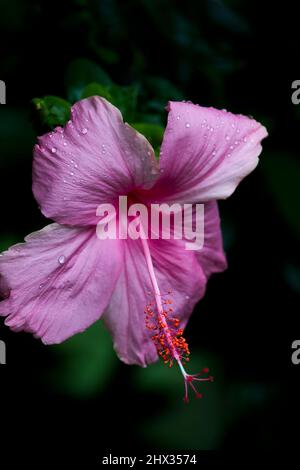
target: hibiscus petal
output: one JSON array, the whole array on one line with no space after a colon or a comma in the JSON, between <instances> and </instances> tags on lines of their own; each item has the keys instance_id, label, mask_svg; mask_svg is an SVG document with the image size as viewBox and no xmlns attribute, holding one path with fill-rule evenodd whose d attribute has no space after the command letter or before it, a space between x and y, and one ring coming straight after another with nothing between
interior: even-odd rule
<instances>
[{"instance_id":1,"label":"hibiscus petal","mask_svg":"<svg viewBox=\"0 0 300 470\"><path fill-rule=\"evenodd\" d=\"M141 240L133 240L129 239L124 242L124 269L119 278L108 309L104 314L103 318L112 334L116 351L121 360L129 364L136 364L144 366L157 360L157 352L150 337L150 333L146 328L144 310L146 306L153 298L153 294L149 295L153 290L145 260ZM180 319L182 328L185 326L196 302L204 295L206 279L194 253L186 250L182 241L168 240L148 240L158 284L162 294L171 290L172 294L166 297L172 297L175 308L174 315Z\"/></svg>"},{"instance_id":2,"label":"hibiscus petal","mask_svg":"<svg viewBox=\"0 0 300 470\"><path fill-rule=\"evenodd\" d=\"M261 149L261 140L267 136L267 131L261 124L250 118L211 108L205 108L192 104L180 102L170 102L168 120L161 151L160 165L161 169L161 177L151 192L161 199L183 200L187 202L195 202L226 198L231 195L240 181L256 167Z\"/></svg>"},{"instance_id":3,"label":"hibiscus petal","mask_svg":"<svg viewBox=\"0 0 300 470\"><path fill-rule=\"evenodd\" d=\"M123 121L121 114L118 109L101 97L92 97L76 103L72 108L71 119L64 128L60 128L39 138L39 142L35 147L33 169L33 191L36 198L44 215L60 223L74 225L85 225L97 222L96 211L99 204L112 202L120 195L127 194L135 188L148 188L153 184L158 172L153 149L147 140L140 134Z\"/></svg>"},{"instance_id":4,"label":"hibiscus petal","mask_svg":"<svg viewBox=\"0 0 300 470\"><path fill-rule=\"evenodd\" d=\"M226 257L223 248L222 235L217 201L206 202L204 208L204 243L203 248L195 253L200 264L208 280L211 274L224 271L227 267Z\"/></svg>"},{"instance_id":5,"label":"hibiscus petal","mask_svg":"<svg viewBox=\"0 0 300 470\"><path fill-rule=\"evenodd\" d=\"M19 244L12 247L0 256L0 293L5 299L0 304L0 315L7 316L5 323L16 331L24 330L33 333L46 344L59 343L76 333L83 331L99 318L109 302L119 274L121 263L121 253L119 243L114 240L99 240L96 236L95 229L72 228L51 224L43 229L30 235L25 239L26 243Z\"/></svg>"}]
</instances>

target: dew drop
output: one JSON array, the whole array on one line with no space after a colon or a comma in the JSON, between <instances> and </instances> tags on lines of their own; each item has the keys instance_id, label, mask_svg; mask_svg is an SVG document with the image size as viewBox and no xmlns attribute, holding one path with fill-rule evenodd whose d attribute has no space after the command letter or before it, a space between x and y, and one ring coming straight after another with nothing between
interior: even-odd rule
<instances>
[{"instance_id":1,"label":"dew drop","mask_svg":"<svg viewBox=\"0 0 300 470\"><path fill-rule=\"evenodd\" d=\"M247 142L247 138L245 137L243 138L243 142L247 143L245 142Z\"/></svg>"},{"instance_id":2,"label":"dew drop","mask_svg":"<svg viewBox=\"0 0 300 470\"><path fill-rule=\"evenodd\" d=\"M177 115L176 118L178 121L180 119L180 115Z\"/></svg>"},{"instance_id":3,"label":"dew drop","mask_svg":"<svg viewBox=\"0 0 300 470\"><path fill-rule=\"evenodd\" d=\"M62 255L58 258L58 262L61 266L62 265L65 263L65 257L66 256Z\"/></svg>"},{"instance_id":4,"label":"dew drop","mask_svg":"<svg viewBox=\"0 0 300 470\"><path fill-rule=\"evenodd\" d=\"M54 147L52 147L51 151L52 153L56 153L57 151L58 150Z\"/></svg>"},{"instance_id":5,"label":"dew drop","mask_svg":"<svg viewBox=\"0 0 300 470\"><path fill-rule=\"evenodd\" d=\"M67 142L64 142L63 145L66 146L67 146Z\"/></svg>"},{"instance_id":6,"label":"dew drop","mask_svg":"<svg viewBox=\"0 0 300 470\"><path fill-rule=\"evenodd\" d=\"M81 131L82 134L85 135L86 135L88 131L87 128L82 128Z\"/></svg>"},{"instance_id":7,"label":"dew drop","mask_svg":"<svg viewBox=\"0 0 300 470\"><path fill-rule=\"evenodd\" d=\"M228 140L229 142L230 138L227 134L225 138L227 142Z\"/></svg>"},{"instance_id":8,"label":"dew drop","mask_svg":"<svg viewBox=\"0 0 300 470\"><path fill-rule=\"evenodd\" d=\"M191 125L188 121L185 125L186 128L190 128L191 126Z\"/></svg>"}]
</instances>

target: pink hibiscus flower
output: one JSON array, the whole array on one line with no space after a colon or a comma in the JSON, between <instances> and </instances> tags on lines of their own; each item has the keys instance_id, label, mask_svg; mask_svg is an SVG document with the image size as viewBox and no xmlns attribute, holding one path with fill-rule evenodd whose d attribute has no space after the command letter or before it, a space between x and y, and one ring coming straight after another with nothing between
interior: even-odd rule
<instances>
[{"instance_id":1,"label":"pink hibiscus flower","mask_svg":"<svg viewBox=\"0 0 300 470\"><path fill-rule=\"evenodd\" d=\"M0 292L3 299L0 304L0 315L7 317L5 323L14 331L24 330L32 333L46 344L60 343L71 336L86 329L99 318L103 318L112 335L116 352L124 363L144 366L157 360L159 354L168 365L177 360L185 382L185 400L188 400L187 390L189 384L200 397L192 382L211 379L207 375L208 370L203 370L204 376L187 374L183 365L188 359L189 351L182 333L195 304L203 297L207 281L211 274L226 269L226 259L223 251L217 200L227 198L242 179L256 167L261 149L261 140L267 136L266 129L253 119L223 111L182 102L171 102L168 106L168 121L161 149L160 162L156 161L152 147L145 138L124 122L118 109L99 96L80 101L73 106L71 119L64 128L59 128L39 138L34 150L33 175L33 192L43 214L57 222L26 237L25 243L13 246L0 257ZM186 250L183 240L144 239L98 240L95 229L99 219L95 213L100 203L116 204L120 195L127 195L131 202L201 203L205 204L205 230L204 247L199 251ZM153 300L146 300L150 290L153 294Z\"/></svg>"}]
</instances>

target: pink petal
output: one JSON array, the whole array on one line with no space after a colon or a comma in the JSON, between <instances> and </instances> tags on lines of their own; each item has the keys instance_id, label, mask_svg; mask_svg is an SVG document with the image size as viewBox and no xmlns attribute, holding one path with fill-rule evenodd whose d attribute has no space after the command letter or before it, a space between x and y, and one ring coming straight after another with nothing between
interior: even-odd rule
<instances>
[{"instance_id":1,"label":"pink petal","mask_svg":"<svg viewBox=\"0 0 300 470\"><path fill-rule=\"evenodd\" d=\"M109 302L120 270L121 262L121 251L118 242L114 240L100 241L96 236L95 229L71 228L52 224L37 232L30 235L25 239L26 243L15 245L0 256L0 281L1 295L7 298L0 303L0 315L7 316L6 324L16 331L24 330L33 333L46 344L58 343L75 334L84 330L99 318Z\"/></svg>"},{"instance_id":2,"label":"pink petal","mask_svg":"<svg viewBox=\"0 0 300 470\"><path fill-rule=\"evenodd\" d=\"M136 364L144 366L157 360L157 352L150 337L150 333L146 328L144 310L147 304L153 299L153 295L149 293L152 289L142 247L141 241L127 239L124 243L125 260L124 269L119 278L108 309L104 314L103 318L112 334L116 351L121 360L129 364ZM194 253L185 250L183 242L171 240L150 240L149 242L155 271L161 293L166 293L171 289L172 293L169 297L173 298L175 309L175 316L181 320L181 326L185 326L196 302L204 295L206 279Z\"/></svg>"},{"instance_id":3,"label":"pink petal","mask_svg":"<svg viewBox=\"0 0 300 470\"><path fill-rule=\"evenodd\" d=\"M211 108L205 108L192 104L180 102L170 102L168 120L161 151L160 165L162 176L151 192L159 199L166 199L179 200L187 202L195 202L226 198L231 195L241 180L255 168L258 162L258 157L262 149L261 140L267 136L267 131L261 124L250 118Z\"/></svg>"},{"instance_id":4,"label":"pink petal","mask_svg":"<svg viewBox=\"0 0 300 470\"><path fill-rule=\"evenodd\" d=\"M220 220L217 202L213 201L204 204L204 245L202 249L195 252L197 258L208 280L211 274L224 271L227 267L227 263L225 254L223 250L222 235L220 224Z\"/></svg>"},{"instance_id":5,"label":"pink petal","mask_svg":"<svg viewBox=\"0 0 300 470\"><path fill-rule=\"evenodd\" d=\"M81 101L73 106L71 119L64 129L60 128L39 138L39 144L35 145L33 169L33 191L44 215L60 223L85 225L97 222L96 211L99 204L114 202L117 196L127 194L135 188L149 188L153 183L158 171L153 149L147 140L123 121L119 110L104 99L99 97L93 97Z\"/></svg>"}]
</instances>

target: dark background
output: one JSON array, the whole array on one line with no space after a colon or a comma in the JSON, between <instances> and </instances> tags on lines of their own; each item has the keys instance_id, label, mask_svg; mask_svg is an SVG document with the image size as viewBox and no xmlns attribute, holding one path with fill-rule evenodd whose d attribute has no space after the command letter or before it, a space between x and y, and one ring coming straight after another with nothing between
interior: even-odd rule
<instances>
[{"instance_id":1,"label":"dark background","mask_svg":"<svg viewBox=\"0 0 300 470\"><path fill-rule=\"evenodd\" d=\"M0 338L7 344L7 365L0 365L1 397L1 448L12 449L10 456L20 455L33 461L41 451L45 460L59 460L60 449L67 459L78 458L95 461L108 450L129 446L133 451L171 449L269 450L297 446L299 433L292 428L299 418L300 368L291 363L292 341L299 338L298 321L300 301L299 210L300 184L299 136L300 108L291 103L291 82L299 78L300 50L299 25L293 2L242 1L100 0L32 1L2 0L0 16L0 77L7 85L7 105L0 106L0 151L1 251L48 223L41 215L31 193L31 175L32 149L36 135L43 127L31 100L51 94L74 102L79 84L111 80L137 94L136 120L165 126L166 116L164 108L168 99L186 99L203 105L226 108L234 112L252 115L266 126L269 132L259 166L240 186L231 198L220 204L225 248L228 256L229 269L211 279L204 299L196 308L186 332L192 351L191 370L209 366L216 381L203 388L204 398L185 407L182 402L183 385L176 367L170 371L159 364L143 369L127 366L116 360L109 336L100 324L60 346L45 347L26 333L13 334L0 322Z\"/></svg>"}]
</instances>

